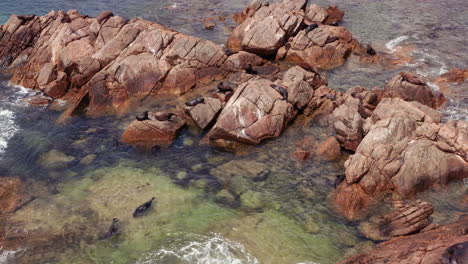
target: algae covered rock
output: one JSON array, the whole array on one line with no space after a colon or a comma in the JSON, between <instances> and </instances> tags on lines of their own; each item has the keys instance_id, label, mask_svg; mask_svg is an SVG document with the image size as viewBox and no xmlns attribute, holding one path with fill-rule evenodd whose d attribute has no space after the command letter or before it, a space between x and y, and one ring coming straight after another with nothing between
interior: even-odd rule
<instances>
[{"instance_id":1,"label":"algae covered rock","mask_svg":"<svg viewBox=\"0 0 468 264\"><path fill-rule=\"evenodd\" d=\"M46 153L41 155L38 161L39 165L44 168L47 169L61 169L66 168L69 163L75 160L75 157L66 155L66 154L57 150L53 149Z\"/></svg>"}]
</instances>

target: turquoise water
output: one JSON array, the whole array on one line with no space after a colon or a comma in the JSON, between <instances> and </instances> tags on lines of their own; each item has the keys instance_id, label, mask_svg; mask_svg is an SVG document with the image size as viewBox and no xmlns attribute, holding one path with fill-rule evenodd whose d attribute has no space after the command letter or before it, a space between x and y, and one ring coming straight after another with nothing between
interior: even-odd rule
<instances>
[{"instance_id":1,"label":"turquoise water","mask_svg":"<svg viewBox=\"0 0 468 264\"><path fill-rule=\"evenodd\" d=\"M22 100L35 92L7 84L8 77L2 76L0 85L0 176L20 177L36 199L1 223L7 237L14 238L4 242L0 251L0 263L232 263L322 263L333 263L372 245L375 241L365 240L356 228L356 223L349 223L334 213L328 201L335 175L343 173L343 163L349 153L345 153L339 161L325 162L315 157L304 163L297 162L292 155L298 142L306 138L318 143L334 133L329 126L299 118L278 138L235 154L198 144L201 137L197 131L186 129L171 147L154 153L142 152L120 143L121 134L140 109L121 117L114 116L95 118L74 117L67 125L55 125L60 111L29 106ZM346 12L344 25L362 42L371 43L378 50L409 45L415 46L412 56L415 60L402 69L417 71L431 79L453 67L465 67L468 61L466 44L468 20L463 11L468 9L466 1L363 1L341 1L318 1L319 4L336 4ZM0 4L0 24L6 21L10 14L44 14L53 9L77 9L84 14L96 15L107 8L127 18L138 17L158 22L182 32L223 43L233 25L233 21L219 22L214 31L202 30L202 19L209 16L226 16L242 9L248 1L135 1L21 1L2 0ZM327 73L332 88L344 90L356 85L382 87L388 79L403 68L390 70L371 65L362 65L351 61L342 67ZM427 193L423 197L435 203L436 211L434 218L437 223L447 223L455 215L467 212L460 202L466 191L460 183L455 183L443 194ZM467 119L467 95L450 98L446 118ZM233 161L269 175L264 181L254 181L241 172L226 180L233 168L226 165ZM99 241L97 237L107 230L113 217L119 217L123 228L120 234L106 241ZM138 219L131 218L133 209L153 196L157 197L154 209L147 215ZM177 103L156 101L151 109L162 109Z\"/></svg>"}]
</instances>

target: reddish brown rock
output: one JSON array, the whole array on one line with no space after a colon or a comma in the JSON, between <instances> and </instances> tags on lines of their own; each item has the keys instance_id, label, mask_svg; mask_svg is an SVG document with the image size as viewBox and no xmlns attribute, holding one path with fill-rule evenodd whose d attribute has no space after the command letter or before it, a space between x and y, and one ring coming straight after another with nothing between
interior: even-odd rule
<instances>
[{"instance_id":1,"label":"reddish brown rock","mask_svg":"<svg viewBox=\"0 0 468 264\"><path fill-rule=\"evenodd\" d=\"M214 28L216 25L216 23L214 19L212 18L205 18L203 21L203 25L204 29L210 30L214 29Z\"/></svg>"},{"instance_id":2,"label":"reddish brown rock","mask_svg":"<svg viewBox=\"0 0 468 264\"><path fill-rule=\"evenodd\" d=\"M297 149L293 154L296 159L300 161L304 161L310 158L311 154L312 153L306 150L301 149Z\"/></svg>"},{"instance_id":3,"label":"reddish brown rock","mask_svg":"<svg viewBox=\"0 0 468 264\"><path fill-rule=\"evenodd\" d=\"M437 94L431 90L431 88L419 77L415 75L403 72L391 79L385 87L384 91L388 97L397 97L401 98L406 101L416 101L436 109L445 102L445 98L441 94Z\"/></svg>"},{"instance_id":4,"label":"reddish brown rock","mask_svg":"<svg viewBox=\"0 0 468 264\"><path fill-rule=\"evenodd\" d=\"M30 105L37 106L41 106L48 105L52 102L52 98L46 96L40 95L26 99L28 100L26 100Z\"/></svg>"},{"instance_id":5,"label":"reddish brown rock","mask_svg":"<svg viewBox=\"0 0 468 264\"><path fill-rule=\"evenodd\" d=\"M11 177L0 177L0 212L5 213L10 213L15 211L20 208L23 204L30 202L32 198L28 193L23 183L20 179Z\"/></svg>"},{"instance_id":6,"label":"reddish brown rock","mask_svg":"<svg viewBox=\"0 0 468 264\"><path fill-rule=\"evenodd\" d=\"M215 125L207 136L211 141L222 140L226 140L249 144L258 144L262 141L269 138L278 137L297 112L292 105L285 100L276 90L271 87L273 83L267 79L256 78L240 85L235 92L221 113Z\"/></svg>"},{"instance_id":7,"label":"reddish brown rock","mask_svg":"<svg viewBox=\"0 0 468 264\"><path fill-rule=\"evenodd\" d=\"M248 17L252 17L258 9L259 9L264 6L268 6L269 4L268 2L258 1L253 1L253 2L249 4L249 6L244 9L241 13L237 13L233 15L233 18L236 23L240 24L244 22Z\"/></svg>"},{"instance_id":8,"label":"reddish brown rock","mask_svg":"<svg viewBox=\"0 0 468 264\"><path fill-rule=\"evenodd\" d=\"M232 72L241 71L246 69L249 65L251 66L255 66L262 65L265 61L265 60L257 55L243 51L240 51L228 57L224 64L223 63L222 69Z\"/></svg>"},{"instance_id":9,"label":"reddish brown rock","mask_svg":"<svg viewBox=\"0 0 468 264\"><path fill-rule=\"evenodd\" d=\"M305 24L309 25L313 23L317 23L331 25L329 24L341 22L343 20L344 12L340 10L335 6L329 6L328 8L317 6L319 5L313 4L309 6L308 6L305 13L305 18L304 20Z\"/></svg>"},{"instance_id":10,"label":"reddish brown rock","mask_svg":"<svg viewBox=\"0 0 468 264\"><path fill-rule=\"evenodd\" d=\"M463 69L454 68L448 72L443 74L436 79L434 83L437 85L444 94L456 97L464 97L468 96L468 84L466 81L468 78L468 69L462 70Z\"/></svg>"},{"instance_id":11,"label":"reddish brown rock","mask_svg":"<svg viewBox=\"0 0 468 264\"><path fill-rule=\"evenodd\" d=\"M361 141L363 137L363 128L364 120L359 113L360 104L360 100L351 96L352 95L348 95L343 98L344 102L337 108L333 111L334 123L334 127L337 134L337 138L343 147L350 150L356 150Z\"/></svg>"},{"instance_id":12,"label":"reddish brown rock","mask_svg":"<svg viewBox=\"0 0 468 264\"><path fill-rule=\"evenodd\" d=\"M393 193L403 198L411 198L417 193L428 189L436 185L445 185L452 180L459 179L468 174L467 148L462 146L466 145L467 139L466 121L459 121L448 124L439 124L441 115L435 110L417 102L406 102L399 98L384 98L377 107L370 118L366 120L367 133L357 148L356 153L345 162L346 174L346 181L337 188L334 199L338 209L349 219L356 219L363 215L371 204L380 200L389 193Z\"/></svg>"},{"instance_id":13,"label":"reddish brown rock","mask_svg":"<svg viewBox=\"0 0 468 264\"><path fill-rule=\"evenodd\" d=\"M252 4L248 11L244 12L254 12L254 14L248 14L243 22L237 27L236 27L228 38L227 47L235 51L243 50L263 55L274 55L279 48L286 43L287 39L297 33L303 21L305 7L308 0L283 0L282 2L266 5ZM244 20L239 18L239 21Z\"/></svg>"},{"instance_id":14,"label":"reddish brown rock","mask_svg":"<svg viewBox=\"0 0 468 264\"><path fill-rule=\"evenodd\" d=\"M159 116L166 113L160 112L153 113L149 112L149 120L140 121L136 120L129 124L121 139L125 143L130 144L145 149L150 149L156 146L168 146L174 141L178 133L185 124L185 121L181 117L177 116L172 117L170 120L164 121L159 121L155 118L155 114Z\"/></svg>"},{"instance_id":15,"label":"reddish brown rock","mask_svg":"<svg viewBox=\"0 0 468 264\"><path fill-rule=\"evenodd\" d=\"M368 238L375 240L387 240L393 237L395 237L413 234L418 232L429 225L431 221L430 221L429 217L433 212L433 208L431 204L427 202L419 200L407 203L403 202L395 202L396 208L392 211L382 216L377 216L373 217L368 221L361 223L359 227L360 231Z\"/></svg>"},{"instance_id":16,"label":"reddish brown rock","mask_svg":"<svg viewBox=\"0 0 468 264\"><path fill-rule=\"evenodd\" d=\"M214 122L222 109L223 105L221 100L217 98L205 97L204 102L193 106L185 106L184 110L186 114L193 122L197 126L201 129L204 130L215 123Z\"/></svg>"},{"instance_id":17,"label":"reddish brown rock","mask_svg":"<svg viewBox=\"0 0 468 264\"><path fill-rule=\"evenodd\" d=\"M354 43L351 33L344 27L336 26L320 25L319 27L311 31L304 30L300 31L297 35L278 51L277 59L284 59L289 62L302 66L306 68L332 69L342 65L348 58L352 51Z\"/></svg>"},{"instance_id":18,"label":"reddish brown rock","mask_svg":"<svg viewBox=\"0 0 468 264\"><path fill-rule=\"evenodd\" d=\"M329 137L329 138L320 144L317 151L317 155L323 159L329 161L335 160L341 156L341 150L340 145L336 138L334 137Z\"/></svg>"},{"instance_id":19,"label":"reddish brown rock","mask_svg":"<svg viewBox=\"0 0 468 264\"><path fill-rule=\"evenodd\" d=\"M418 263L431 264L441 264L443 255L447 248L455 244L468 241L468 232L467 219L462 218L454 223L440 226L426 232L395 238L389 241L380 244L372 250L368 252L359 254L344 261L340 264L385 264L389 263L410 264Z\"/></svg>"}]
</instances>

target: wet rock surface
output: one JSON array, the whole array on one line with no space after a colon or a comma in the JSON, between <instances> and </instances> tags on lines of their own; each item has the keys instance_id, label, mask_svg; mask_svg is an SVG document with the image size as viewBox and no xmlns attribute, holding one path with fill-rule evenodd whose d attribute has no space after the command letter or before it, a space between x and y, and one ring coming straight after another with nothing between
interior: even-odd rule
<instances>
[{"instance_id":1,"label":"wet rock surface","mask_svg":"<svg viewBox=\"0 0 468 264\"><path fill-rule=\"evenodd\" d=\"M468 233L466 221L468 219L464 218L450 224L444 225L428 231L408 236L396 238L380 244L374 249L366 253L362 253L340 263L343 264L368 264L399 263L403 264L418 263L431 263L435 264L443 263L442 256L447 248L455 244L468 241Z\"/></svg>"},{"instance_id":2,"label":"wet rock surface","mask_svg":"<svg viewBox=\"0 0 468 264\"><path fill-rule=\"evenodd\" d=\"M25 185L20 179L11 177L0 177L0 206L1 214L5 214L14 212L21 208L22 206L31 201L33 197L29 195Z\"/></svg>"}]
</instances>

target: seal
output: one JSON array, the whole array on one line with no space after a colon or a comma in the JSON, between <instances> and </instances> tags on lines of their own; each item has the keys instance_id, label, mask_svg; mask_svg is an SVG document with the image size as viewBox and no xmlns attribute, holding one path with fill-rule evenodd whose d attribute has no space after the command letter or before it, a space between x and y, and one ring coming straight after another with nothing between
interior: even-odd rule
<instances>
[{"instance_id":1,"label":"seal","mask_svg":"<svg viewBox=\"0 0 468 264\"><path fill-rule=\"evenodd\" d=\"M133 214L133 217L136 217L141 216L150 209L153 201L154 200L157 198L153 197L148 201L136 208Z\"/></svg>"},{"instance_id":2,"label":"seal","mask_svg":"<svg viewBox=\"0 0 468 264\"><path fill-rule=\"evenodd\" d=\"M109 230L98 239L100 240L104 240L110 238L119 232L120 226L120 222L118 218L116 217L114 217L111 225L109 228Z\"/></svg>"},{"instance_id":3,"label":"seal","mask_svg":"<svg viewBox=\"0 0 468 264\"><path fill-rule=\"evenodd\" d=\"M148 111L144 111L144 112L136 116L136 120L141 121L149 120Z\"/></svg>"},{"instance_id":4,"label":"seal","mask_svg":"<svg viewBox=\"0 0 468 264\"><path fill-rule=\"evenodd\" d=\"M234 55L235 54L239 52L232 51L231 49L230 49L224 46L223 45L223 49L222 47L224 53L228 56Z\"/></svg>"},{"instance_id":5,"label":"seal","mask_svg":"<svg viewBox=\"0 0 468 264\"><path fill-rule=\"evenodd\" d=\"M404 72L400 72L400 76L402 77L403 81L405 81L412 84L417 85L425 85L425 82L424 82L420 80L415 76L409 73Z\"/></svg>"},{"instance_id":6,"label":"seal","mask_svg":"<svg viewBox=\"0 0 468 264\"><path fill-rule=\"evenodd\" d=\"M371 56L375 56L377 54L374 48L369 44L366 46L366 53Z\"/></svg>"},{"instance_id":7,"label":"seal","mask_svg":"<svg viewBox=\"0 0 468 264\"><path fill-rule=\"evenodd\" d=\"M334 36L329 38L328 38L325 43L326 44L328 44L336 41L339 40L339 37Z\"/></svg>"},{"instance_id":8,"label":"seal","mask_svg":"<svg viewBox=\"0 0 468 264\"><path fill-rule=\"evenodd\" d=\"M248 64L245 70L247 74L251 74L256 75L257 73L257 72L253 67L251 64Z\"/></svg>"},{"instance_id":9,"label":"seal","mask_svg":"<svg viewBox=\"0 0 468 264\"><path fill-rule=\"evenodd\" d=\"M172 113L156 113L154 116L156 120L161 121L173 121L172 118L172 117L177 116L176 114Z\"/></svg>"},{"instance_id":10,"label":"seal","mask_svg":"<svg viewBox=\"0 0 468 264\"><path fill-rule=\"evenodd\" d=\"M342 174L341 175L337 175L335 180L334 182L334 186L335 190L346 178L346 175Z\"/></svg>"},{"instance_id":11,"label":"seal","mask_svg":"<svg viewBox=\"0 0 468 264\"><path fill-rule=\"evenodd\" d=\"M271 87L275 89L278 93L280 93L284 100L287 100L288 98L288 93L286 89L286 88L283 87L275 84L271 84Z\"/></svg>"},{"instance_id":12,"label":"seal","mask_svg":"<svg viewBox=\"0 0 468 264\"><path fill-rule=\"evenodd\" d=\"M232 92L236 86L236 84L229 82L219 82L217 86L217 92L219 93L223 93Z\"/></svg>"},{"instance_id":13,"label":"seal","mask_svg":"<svg viewBox=\"0 0 468 264\"><path fill-rule=\"evenodd\" d=\"M460 243L456 244L455 244L447 248L441 257L441 260L443 264L468 264L468 241Z\"/></svg>"},{"instance_id":14,"label":"seal","mask_svg":"<svg viewBox=\"0 0 468 264\"><path fill-rule=\"evenodd\" d=\"M330 26L339 26L339 22L338 21L334 21L330 23Z\"/></svg>"},{"instance_id":15,"label":"seal","mask_svg":"<svg viewBox=\"0 0 468 264\"><path fill-rule=\"evenodd\" d=\"M313 23L308 26L307 27L305 30L305 32L306 34L310 32L319 27L318 24L314 23Z\"/></svg>"},{"instance_id":16,"label":"seal","mask_svg":"<svg viewBox=\"0 0 468 264\"><path fill-rule=\"evenodd\" d=\"M186 106L195 106L201 103L204 103L204 98L202 97L198 97L198 98L191 100L185 103Z\"/></svg>"}]
</instances>

